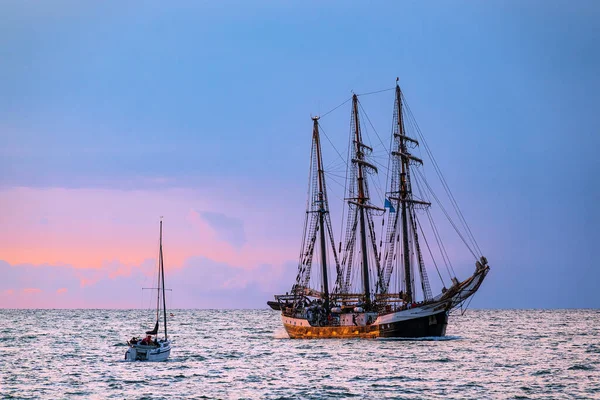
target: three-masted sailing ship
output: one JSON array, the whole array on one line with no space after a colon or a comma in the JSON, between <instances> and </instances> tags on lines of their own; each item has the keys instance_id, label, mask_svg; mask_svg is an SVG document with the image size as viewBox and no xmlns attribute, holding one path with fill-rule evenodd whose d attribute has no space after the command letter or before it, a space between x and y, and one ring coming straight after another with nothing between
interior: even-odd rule
<instances>
[{"instance_id":1,"label":"three-masted sailing ship","mask_svg":"<svg viewBox=\"0 0 600 400\"><path fill-rule=\"evenodd\" d=\"M348 210L345 219L345 241L336 248L330 215L319 128L319 117L313 117L312 143L308 201L297 276L290 293L275 296L275 301L268 302L272 309L281 310L282 323L291 338L326 338L433 337L445 335L450 311L463 305L478 290L489 270L488 262L481 252L419 128L407 107L400 87L396 82L392 134L387 171L389 175L383 207L373 203L370 193L372 177L379 172L376 163L369 158L374 149L363 141L359 111L360 104L356 93L352 97L350 145L347 166L344 206ZM432 198L437 202L475 259L475 272L468 278L459 282L430 210ZM458 216L459 222L454 221L436 196L421 170L423 160L410 152L420 146L424 147ZM443 285L438 295L432 295L424 254L425 248L429 252L428 259L437 271ZM450 278L447 287L438 268L445 264ZM375 221L381 219L381 234L377 237ZM433 256L433 244L438 244L439 255ZM424 226L430 223L429 238L425 234ZM464 227L464 232L457 228L460 224Z\"/></svg>"},{"instance_id":2,"label":"three-masted sailing ship","mask_svg":"<svg viewBox=\"0 0 600 400\"><path fill-rule=\"evenodd\" d=\"M129 346L125 354L125 360L130 361L164 361L168 359L172 347L171 342L168 338L167 327L166 294L163 257L162 234L162 218L160 224L159 256L158 269L158 279L156 305L156 319L154 328L150 331L146 331L146 336L142 338L134 337L127 342ZM159 338L159 330L161 317L163 321L164 338ZM163 311L161 316L161 309Z\"/></svg>"}]
</instances>

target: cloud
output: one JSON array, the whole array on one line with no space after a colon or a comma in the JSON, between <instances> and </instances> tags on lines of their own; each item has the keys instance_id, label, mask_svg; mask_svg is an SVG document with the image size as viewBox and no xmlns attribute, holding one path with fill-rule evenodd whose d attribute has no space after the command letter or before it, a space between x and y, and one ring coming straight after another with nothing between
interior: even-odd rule
<instances>
[{"instance_id":1,"label":"cloud","mask_svg":"<svg viewBox=\"0 0 600 400\"><path fill-rule=\"evenodd\" d=\"M246 242L246 238L243 221L240 219L229 217L223 213L204 211L199 213L202 218L215 232L220 240L226 241L236 248L241 248Z\"/></svg>"},{"instance_id":2,"label":"cloud","mask_svg":"<svg viewBox=\"0 0 600 400\"><path fill-rule=\"evenodd\" d=\"M232 307L262 307L273 294L289 290L295 275L295 263L287 263L297 255L297 232L289 227L289 211L278 207L285 202L273 200L274 203L244 197L252 194L245 191L238 196L174 189L155 191L51 188L47 189L13 188L0 191L0 216L4 228L0 234L0 253L4 262L0 261L0 307L117 308L140 308L140 287L154 287L158 244L158 216L164 215L163 244L167 284L172 287L176 307ZM251 209L240 208L233 200L258 204ZM25 297L24 288L39 288L42 292Z\"/></svg>"},{"instance_id":3,"label":"cloud","mask_svg":"<svg viewBox=\"0 0 600 400\"><path fill-rule=\"evenodd\" d=\"M296 255L297 229L291 231L283 216L290 213L274 204L247 198L242 201L259 204L256 209L246 210L240 214L233 214L241 209L228 196L211 193L209 198L206 194L188 190L138 191L87 189L48 189L14 188L0 191L0 216L4 228L0 234L0 253L3 259L13 265L28 264L70 265L80 269L103 269L110 260L118 260L121 269L113 269L113 274L129 274L129 266L138 265L148 258L156 258L158 247L158 216L165 215L163 234L166 269L179 268L186 259L195 256L204 256L217 261L249 268L265 263L281 263ZM262 207L266 207L270 210L267 214ZM232 210L225 214L221 210Z\"/></svg>"},{"instance_id":4,"label":"cloud","mask_svg":"<svg viewBox=\"0 0 600 400\"><path fill-rule=\"evenodd\" d=\"M47 265L37 266L25 264L14 266L0 260L0 275L8 277L0 282L0 308L136 308L148 306L140 302L150 298L148 293L141 290L142 287L155 287L156 273L154 260L148 260L143 263L126 267L114 261L100 269L83 270L68 266L57 266ZM296 272L294 262L278 265L262 265L256 268L248 269L220 262L204 257L191 257L184 262L182 267L169 271L165 278L167 287L173 290L167 294L169 308L264 308L273 295L289 290ZM113 274L122 267L128 270L128 274Z\"/></svg>"}]
</instances>

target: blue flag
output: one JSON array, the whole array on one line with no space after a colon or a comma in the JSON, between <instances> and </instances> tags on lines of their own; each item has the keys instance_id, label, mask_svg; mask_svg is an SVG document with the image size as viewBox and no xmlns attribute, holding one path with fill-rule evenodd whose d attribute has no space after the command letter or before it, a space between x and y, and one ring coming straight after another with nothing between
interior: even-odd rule
<instances>
[{"instance_id":1,"label":"blue flag","mask_svg":"<svg viewBox=\"0 0 600 400\"><path fill-rule=\"evenodd\" d=\"M389 208L391 213L395 213L395 210L393 206L389 200L389 199L386 198L384 203L384 207L387 208Z\"/></svg>"}]
</instances>

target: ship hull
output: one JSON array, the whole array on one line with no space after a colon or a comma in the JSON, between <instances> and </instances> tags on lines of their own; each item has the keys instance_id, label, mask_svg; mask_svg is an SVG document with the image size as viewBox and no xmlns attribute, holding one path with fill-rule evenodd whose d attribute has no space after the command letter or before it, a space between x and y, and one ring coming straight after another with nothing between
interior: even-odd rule
<instances>
[{"instance_id":1,"label":"ship hull","mask_svg":"<svg viewBox=\"0 0 600 400\"><path fill-rule=\"evenodd\" d=\"M282 316L283 324L290 338L299 339L342 338L409 338L432 337L440 337L445 335L448 319L448 314L445 310L433 313L422 310L412 313L406 311L384 315L377 318L373 324L362 326L351 325L347 326L311 326L307 320Z\"/></svg>"},{"instance_id":2,"label":"ship hull","mask_svg":"<svg viewBox=\"0 0 600 400\"><path fill-rule=\"evenodd\" d=\"M281 316L283 324L290 338L301 338L305 339L320 338L405 338L438 337L445 336L449 311L462 304L477 291L489 271L489 266L478 263L476 271L471 277L447 290L436 302L424 304L418 303L410 308L404 308L400 310L383 314L378 314L374 312L361 312L337 314L335 320L340 320L336 326L312 326L307 318L293 317L283 312ZM289 314L289 307L279 307L286 310Z\"/></svg>"},{"instance_id":3,"label":"ship hull","mask_svg":"<svg viewBox=\"0 0 600 400\"><path fill-rule=\"evenodd\" d=\"M379 329L379 337L383 337L392 338L396 337L407 338L432 337L440 337L445 336L448 319L448 313L444 311L433 315L389 323L390 324L380 324Z\"/></svg>"}]
</instances>

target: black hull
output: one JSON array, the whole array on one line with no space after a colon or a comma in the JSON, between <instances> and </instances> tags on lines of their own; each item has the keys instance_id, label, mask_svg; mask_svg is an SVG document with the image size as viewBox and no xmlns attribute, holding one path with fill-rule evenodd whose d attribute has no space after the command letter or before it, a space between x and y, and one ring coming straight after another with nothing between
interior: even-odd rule
<instances>
[{"instance_id":1,"label":"black hull","mask_svg":"<svg viewBox=\"0 0 600 400\"><path fill-rule=\"evenodd\" d=\"M448 319L448 314L445 310L439 313L434 315L386 324L379 325L379 337L399 338L441 337L445 336Z\"/></svg>"},{"instance_id":2,"label":"black hull","mask_svg":"<svg viewBox=\"0 0 600 400\"><path fill-rule=\"evenodd\" d=\"M318 326L310 326L305 319L296 319L283 317L284 322L284 326L290 338L295 339L358 338L407 338L440 337L445 335L448 318L448 313L445 311L441 311L436 314L394 322L368 325Z\"/></svg>"}]
</instances>

